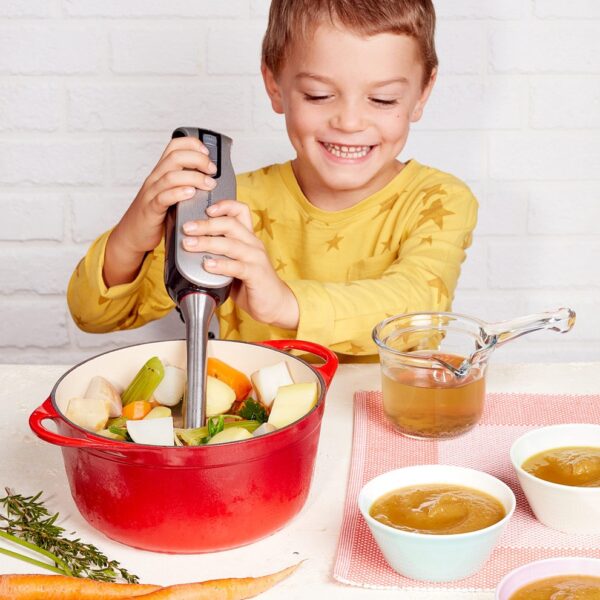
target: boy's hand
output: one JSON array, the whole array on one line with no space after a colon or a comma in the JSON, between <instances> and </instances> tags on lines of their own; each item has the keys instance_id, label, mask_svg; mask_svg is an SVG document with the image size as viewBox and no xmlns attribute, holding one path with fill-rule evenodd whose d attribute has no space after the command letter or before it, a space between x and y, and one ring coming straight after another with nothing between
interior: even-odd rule
<instances>
[{"instance_id":1,"label":"boy's hand","mask_svg":"<svg viewBox=\"0 0 600 600\"><path fill-rule=\"evenodd\" d=\"M168 208L182 200L191 198L195 193L195 189L212 190L216 185L216 181L210 176L216 172L216 167L209 158L207 149L197 138L181 137L170 141L158 162L144 183L130 206L109 237L105 253L104 278L108 287L133 280L138 272L146 252L153 250L161 241L164 230L164 222Z\"/></svg>"},{"instance_id":2,"label":"boy's hand","mask_svg":"<svg viewBox=\"0 0 600 600\"><path fill-rule=\"evenodd\" d=\"M206 209L211 219L201 221L191 221L185 224L183 228L187 236L184 240L184 249L194 252L206 252L223 255L224 257L204 261L204 267L207 271L236 278L231 293L233 299L239 307L260 322L288 329L297 329L299 317L299 309L297 301L291 290L278 276L272 266L263 244L254 234L249 209L244 203L231 200L223 200Z\"/></svg>"}]
</instances>

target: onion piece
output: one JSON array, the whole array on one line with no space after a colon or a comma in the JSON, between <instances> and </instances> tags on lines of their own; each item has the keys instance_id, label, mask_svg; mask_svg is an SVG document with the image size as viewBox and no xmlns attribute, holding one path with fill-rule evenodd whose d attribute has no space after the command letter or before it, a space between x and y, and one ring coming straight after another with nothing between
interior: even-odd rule
<instances>
[{"instance_id":1,"label":"onion piece","mask_svg":"<svg viewBox=\"0 0 600 600\"><path fill-rule=\"evenodd\" d=\"M153 393L154 398L160 405L171 407L176 406L183 399L186 382L186 371L180 368L170 365L164 365L164 377Z\"/></svg>"}]
</instances>

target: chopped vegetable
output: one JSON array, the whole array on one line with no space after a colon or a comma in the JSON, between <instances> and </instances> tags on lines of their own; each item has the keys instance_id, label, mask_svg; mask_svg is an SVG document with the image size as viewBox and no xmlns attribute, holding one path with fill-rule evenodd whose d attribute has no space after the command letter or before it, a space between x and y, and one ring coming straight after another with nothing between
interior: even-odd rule
<instances>
[{"instance_id":1,"label":"chopped vegetable","mask_svg":"<svg viewBox=\"0 0 600 600\"><path fill-rule=\"evenodd\" d=\"M279 429L288 425L296 421L308 413L317 404L318 392L317 383L313 381L308 383L301 383L284 386L279 388L270 413L268 422Z\"/></svg>"},{"instance_id":2,"label":"chopped vegetable","mask_svg":"<svg viewBox=\"0 0 600 600\"><path fill-rule=\"evenodd\" d=\"M237 411L237 414L244 419L252 420L256 420L262 423L266 422L268 418L267 412L264 405L251 398L247 398Z\"/></svg>"},{"instance_id":3,"label":"chopped vegetable","mask_svg":"<svg viewBox=\"0 0 600 600\"><path fill-rule=\"evenodd\" d=\"M0 536L36 552L46 559L50 559L50 563L39 560L11 551L0 548L0 553L6 554L54 572L102 581L116 581L121 579L131 583L137 582L138 578L120 566L117 561L111 561L95 546L84 543L78 539L64 538L65 530L55 524L59 517L58 513L52 515L40 500L42 493L27 497L14 493L7 489L5 498L0 498L0 504L4 506L6 513L0 519ZM3 596L11 599L15 596Z\"/></svg>"},{"instance_id":4,"label":"chopped vegetable","mask_svg":"<svg viewBox=\"0 0 600 600\"><path fill-rule=\"evenodd\" d=\"M212 417L208 419L207 423L208 437L211 438L222 431L223 431L225 422L222 414L217 417Z\"/></svg>"},{"instance_id":5,"label":"chopped vegetable","mask_svg":"<svg viewBox=\"0 0 600 600\"><path fill-rule=\"evenodd\" d=\"M238 426L234 426L217 433L208 440L207 444L211 445L230 442L239 441L252 438L254 436L246 429Z\"/></svg>"},{"instance_id":6,"label":"chopped vegetable","mask_svg":"<svg viewBox=\"0 0 600 600\"><path fill-rule=\"evenodd\" d=\"M176 406L183 399L186 382L186 372L182 369L169 365L164 365L164 377L153 393L154 399L161 405L171 407Z\"/></svg>"},{"instance_id":7,"label":"chopped vegetable","mask_svg":"<svg viewBox=\"0 0 600 600\"><path fill-rule=\"evenodd\" d=\"M134 442L142 444L168 446L174 446L174 438L173 417L164 417L160 418L135 420L127 420L127 431Z\"/></svg>"},{"instance_id":8,"label":"chopped vegetable","mask_svg":"<svg viewBox=\"0 0 600 600\"><path fill-rule=\"evenodd\" d=\"M175 429L176 437L180 439L186 446L196 446L204 444L207 442L208 434L208 426L190 429ZM251 433L255 431L260 425L259 421L243 420L236 420L238 421L225 422L223 426L223 431L235 427L241 427L247 430Z\"/></svg>"},{"instance_id":9,"label":"chopped vegetable","mask_svg":"<svg viewBox=\"0 0 600 600\"><path fill-rule=\"evenodd\" d=\"M112 428L108 428L97 432L98 435L111 439L119 441L125 441L127 433L126 429Z\"/></svg>"},{"instance_id":10,"label":"chopped vegetable","mask_svg":"<svg viewBox=\"0 0 600 600\"><path fill-rule=\"evenodd\" d=\"M85 398L91 398L103 400L106 404L109 412L109 417L117 417L121 414L122 406L121 396L115 387L106 379L100 376L96 376L92 378L84 395Z\"/></svg>"},{"instance_id":11,"label":"chopped vegetable","mask_svg":"<svg viewBox=\"0 0 600 600\"><path fill-rule=\"evenodd\" d=\"M172 415L171 409L169 407L158 405L160 406L153 407L150 411L143 419L148 419L168 417Z\"/></svg>"},{"instance_id":12,"label":"chopped vegetable","mask_svg":"<svg viewBox=\"0 0 600 600\"><path fill-rule=\"evenodd\" d=\"M65 413L67 418L79 426L91 431L99 431L105 428L109 417L109 411L105 401L101 399L85 398L72 398L69 402Z\"/></svg>"},{"instance_id":13,"label":"chopped vegetable","mask_svg":"<svg viewBox=\"0 0 600 600\"><path fill-rule=\"evenodd\" d=\"M252 374L251 377L258 399L265 407L270 408L273 402L279 387L295 383L290 374L287 362L283 361L273 365L260 369Z\"/></svg>"},{"instance_id":14,"label":"chopped vegetable","mask_svg":"<svg viewBox=\"0 0 600 600\"><path fill-rule=\"evenodd\" d=\"M107 427L113 427L124 428L127 420L123 417L118 417L110 419L107 423Z\"/></svg>"},{"instance_id":15,"label":"chopped vegetable","mask_svg":"<svg viewBox=\"0 0 600 600\"><path fill-rule=\"evenodd\" d=\"M23 575L0 575L0 599L21 600L80 600L121 599L143 596L160 589L160 586L139 584L125 584L102 582L60 575L40 575L27 574Z\"/></svg>"},{"instance_id":16,"label":"chopped vegetable","mask_svg":"<svg viewBox=\"0 0 600 600\"><path fill-rule=\"evenodd\" d=\"M214 416L225 413L231 408L235 400L235 392L230 386L222 381L211 376L207 376L206 385L206 413L207 417Z\"/></svg>"},{"instance_id":17,"label":"chopped vegetable","mask_svg":"<svg viewBox=\"0 0 600 600\"><path fill-rule=\"evenodd\" d=\"M158 357L152 357L144 364L122 395L122 404L125 406L134 401L149 401L158 386L164 377L164 368L162 363Z\"/></svg>"},{"instance_id":18,"label":"chopped vegetable","mask_svg":"<svg viewBox=\"0 0 600 600\"><path fill-rule=\"evenodd\" d=\"M259 436L274 432L277 429L273 424L269 423L262 423L253 433L254 438L255 437L259 437Z\"/></svg>"},{"instance_id":19,"label":"chopped vegetable","mask_svg":"<svg viewBox=\"0 0 600 600\"><path fill-rule=\"evenodd\" d=\"M123 407L122 416L124 418L127 420L138 420L142 419L149 414L153 407L150 402L140 400L131 402Z\"/></svg>"},{"instance_id":20,"label":"chopped vegetable","mask_svg":"<svg viewBox=\"0 0 600 600\"><path fill-rule=\"evenodd\" d=\"M222 381L228 385L235 391L236 401L244 400L248 395L252 389L252 385L249 378L243 373L235 369L226 363L216 358L210 357L207 360L207 375L211 376Z\"/></svg>"}]
</instances>

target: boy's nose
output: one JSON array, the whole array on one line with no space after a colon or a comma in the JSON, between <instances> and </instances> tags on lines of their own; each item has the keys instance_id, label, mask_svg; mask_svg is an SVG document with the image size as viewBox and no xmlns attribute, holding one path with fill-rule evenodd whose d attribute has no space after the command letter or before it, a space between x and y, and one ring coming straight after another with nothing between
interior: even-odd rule
<instances>
[{"instance_id":1,"label":"boy's nose","mask_svg":"<svg viewBox=\"0 0 600 600\"><path fill-rule=\"evenodd\" d=\"M349 132L362 131L365 127L365 122L360 110L351 103L345 102L338 105L330 120L331 126L336 129Z\"/></svg>"}]
</instances>

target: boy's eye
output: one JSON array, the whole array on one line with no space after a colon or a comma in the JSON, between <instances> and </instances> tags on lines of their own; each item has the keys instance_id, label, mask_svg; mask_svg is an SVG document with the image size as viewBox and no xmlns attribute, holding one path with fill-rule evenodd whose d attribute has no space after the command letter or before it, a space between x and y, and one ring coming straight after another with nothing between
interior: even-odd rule
<instances>
[{"instance_id":1,"label":"boy's eye","mask_svg":"<svg viewBox=\"0 0 600 600\"><path fill-rule=\"evenodd\" d=\"M323 101L328 99L332 96L328 95L313 95L305 93L304 95L304 99L308 101L315 102Z\"/></svg>"},{"instance_id":2,"label":"boy's eye","mask_svg":"<svg viewBox=\"0 0 600 600\"><path fill-rule=\"evenodd\" d=\"M374 98L370 98L371 101L376 104L383 106L392 106L397 104L399 100L395 99L390 99Z\"/></svg>"}]
</instances>

